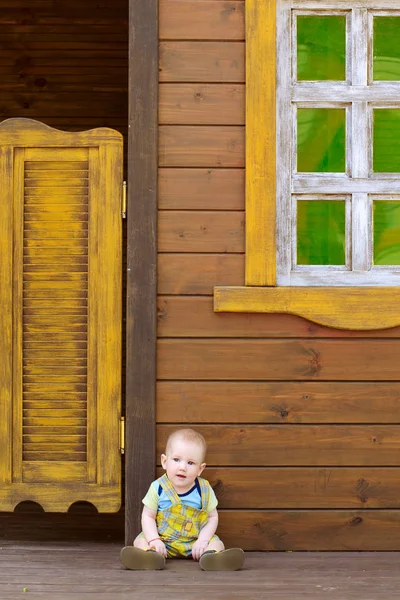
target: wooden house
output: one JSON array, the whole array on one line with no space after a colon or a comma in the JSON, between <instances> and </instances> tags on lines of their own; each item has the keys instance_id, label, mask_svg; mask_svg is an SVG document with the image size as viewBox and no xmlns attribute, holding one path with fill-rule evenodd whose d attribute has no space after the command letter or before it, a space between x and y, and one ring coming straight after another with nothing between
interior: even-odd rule
<instances>
[{"instance_id":1,"label":"wooden house","mask_svg":"<svg viewBox=\"0 0 400 600\"><path fill-rule=\"evenodd\" d=\"M219 497L220 535L228 545L240 545L247 550L398 550L400 413L399 339L400 191L400 1L394 0L137 0L69 0L0 0L1 53L0 156L2 219L0 223L1 405L0 522L7 537L22 531L34 535L79 535L121 539L131 542L138 529L142 498L159 467L159 458L169 432L188 425L203 433L209 444L206 475ZM123 221L123 172L127 185L127 220ZM47 512L33 512L24 502L34 502ZM97 507L99 515L83 509L82 501Z\"/></svg>"}]
</instances>

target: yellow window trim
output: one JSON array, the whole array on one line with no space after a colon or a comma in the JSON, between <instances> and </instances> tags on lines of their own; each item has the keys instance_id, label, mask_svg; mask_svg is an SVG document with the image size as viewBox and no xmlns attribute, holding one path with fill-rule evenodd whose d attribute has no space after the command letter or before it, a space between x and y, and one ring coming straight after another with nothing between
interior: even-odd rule
<instances>
[{"instance_id":1,"label":"yellow window trim","mask_svg":"<svg viewBox=\"0 0 400 600\"><path fill-rule=\"evenodd\" d=\"M245 287L214 287L214 308L215 312L274 313L286 313L298 315L320 324L340 329L369 330L400 326L400 289L395 287L276 287L276 236L275 232L276 214L276 0L246 0L245 6L246 30L246 268Z\"/></svg>"}]
</instances>

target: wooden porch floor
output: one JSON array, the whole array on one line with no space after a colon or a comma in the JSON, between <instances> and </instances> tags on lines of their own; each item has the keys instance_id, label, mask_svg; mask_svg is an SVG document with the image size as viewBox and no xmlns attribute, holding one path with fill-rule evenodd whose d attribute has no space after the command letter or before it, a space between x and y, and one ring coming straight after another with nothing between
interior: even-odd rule
<instances>
[{"instance_id":1,"label":"wooden porch floor","mask_svg":"<svg viewBox=\"0 0 400 600\"><path fill-rule=\"evenodd\" d=\"M153 572L134 572L123 569L118 560L120 545L113 543L62 543L52 542L30 543L5 544L0 550L0 600L27 600L31 598L40 598L44 600L154 600L159 598L163 600L190 599L230 600L234 599L303 600L387 600L398 597L400 586L400 553L247 553L244 571L230 573L207 573L200 571L197 564L189 560L169 560L165 571Z\"/></svg>"}]
</instances>

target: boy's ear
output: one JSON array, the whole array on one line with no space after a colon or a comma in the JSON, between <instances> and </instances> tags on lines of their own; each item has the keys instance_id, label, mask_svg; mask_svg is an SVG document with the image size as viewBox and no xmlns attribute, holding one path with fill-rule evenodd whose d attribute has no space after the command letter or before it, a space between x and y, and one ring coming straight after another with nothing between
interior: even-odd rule
<instances>
[{"instance_id":1,"label":"boy's ear","mask_svg":"<svg viewBox=\"0 0 400 600\"><path fill-rule=\"evenodd\" d=\"M200 476L202 472L203 472L206 466L206 463L203 463L200 465L199 474L198 476Z\"/></svg>"},{"instance_id":2,"label":"boy's ear","mask_svg":"<svg viewBox=\"0 0 400 600\"><path fill-rule=\"evenodd\" d=\"M166 468L167 458L165 454L162 454L161 457L161 464L164 470L166 470Z\"/></svg>"}]
</instances>

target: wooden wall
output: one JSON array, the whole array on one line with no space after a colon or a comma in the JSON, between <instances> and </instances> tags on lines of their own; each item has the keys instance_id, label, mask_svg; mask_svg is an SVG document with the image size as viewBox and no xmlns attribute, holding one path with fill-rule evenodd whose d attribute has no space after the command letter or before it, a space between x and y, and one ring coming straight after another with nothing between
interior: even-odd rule
<instances>
[{"instance_id":1,"label":"wooden wall","mask_svg":"<svg viewBox=\"0 0 400 600\"><path fill-rule=\"evenodd\" d=\"M249 550L400 550L399 520L400 496L400 391L398 362L400 329L367 333L353 333L328 329L289 315L214 314L213 309L213 285L244 285L244 148L245 42L243 0L160 0L159 194L158 365L157 422L158 455L170 430L190 424L204 434L209 443L207 476L214 485L220 502L220 534L228 545L240 545Z\"/></svg>"},{"instance_id":2,"label":"wooden wall","mask_svg":"<svg viewBox=\"0 0 400 600\"><path fill-rule=\"evenodd\" d=\"M101 126L109 126L126 134L127 127L128 31L128 0L94 0L59 2L51 0L0 0L0 82L1 87L0 110L0 120L11 117L25 117L37 119L57 128L67 130L81 130Z\"/></svg>"},{"instance_id":3,"label":"wooden wall","mask_svg":"<svg viewBox=\"0 0 400 600\"><path fill-rule=\"evenodd\" d=\"M70 0L63 2L56 0L0 0L0 120L12 117L26 117L36 119L60 129L74 131L103 126L114 128L126 135L128 119L128 0ZM14 514L0 514L0 536L2 544L23 539L119 540L123 540L124 522L123 513L112 515L97 515L95 510L81 505L74 506L68 515L52 515L30 505L21 505Z\"/></svg>"}]
</instances>

